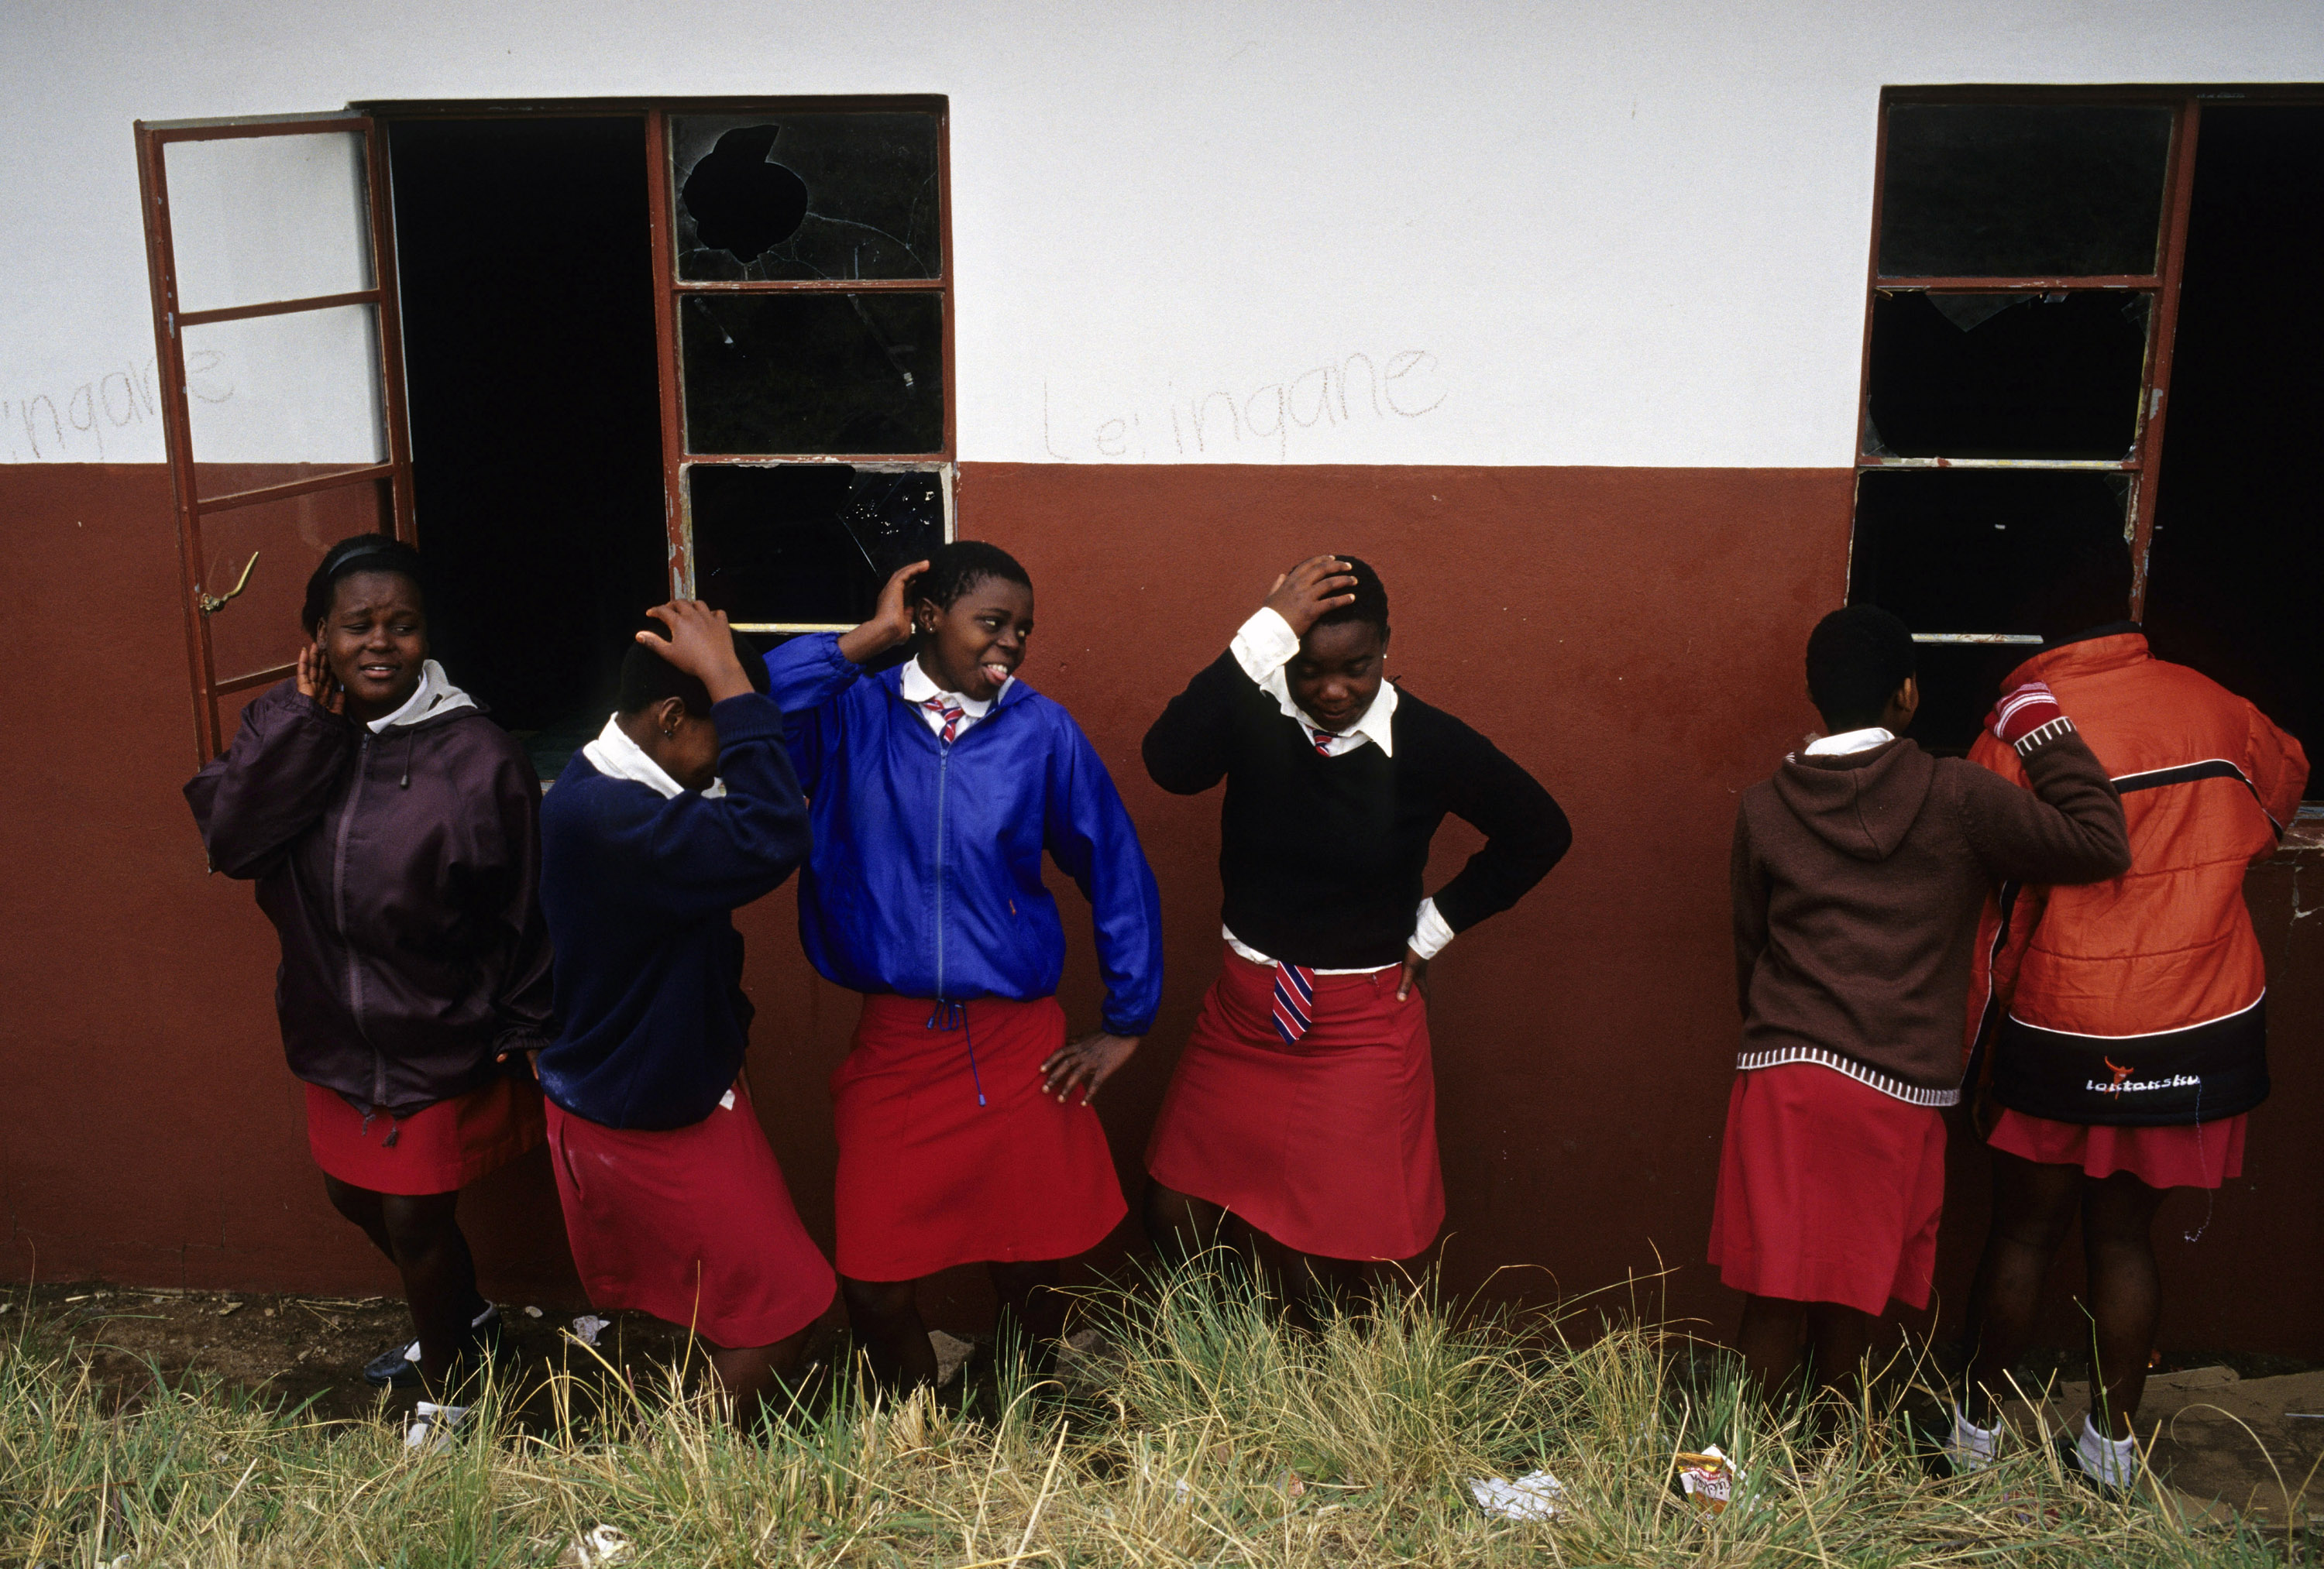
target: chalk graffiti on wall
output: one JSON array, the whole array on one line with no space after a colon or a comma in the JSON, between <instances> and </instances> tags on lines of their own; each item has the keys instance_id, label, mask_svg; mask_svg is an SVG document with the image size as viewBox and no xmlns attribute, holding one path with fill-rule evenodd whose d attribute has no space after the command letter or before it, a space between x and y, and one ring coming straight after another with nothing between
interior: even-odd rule
<instances>
[{"instance_id":1,"label":"chalk graffiti on wall","mask_svg":"<svg viewBox=\"0 0 2324 1569\"><path fill-rule=\"evenodd\" d=\"M1096 419L1054 407L1049 383L1042 383L1043 450L1063 461L1199 462L1289 461L1296 444L1309 448L1322 436L1366 425L1425 418L1443 408L1449 395L1436 355L1424 349L1407 349L1377 358L1360 351L1323 362L1290 377L1268 381L1250 389L1216 387L1193 394L1172 382L1160 403L1117 408Z\"/></svg>"},{"instance_id":2,"label":"chalk graffiti on wall","mask_svg":"<svg viewBox=\"0 0 2324 1569\"><path fill-rule=\"evenodd\" d=\"M0 399L0 463L153 461L162 459L156 359L149 356L142 365L127 364L61 391L32 390ZM236 386L227 372L224 350L197 350L187 354L188 393L192 399L212 405L233 399Z\"/></svg>"}]
</instances>

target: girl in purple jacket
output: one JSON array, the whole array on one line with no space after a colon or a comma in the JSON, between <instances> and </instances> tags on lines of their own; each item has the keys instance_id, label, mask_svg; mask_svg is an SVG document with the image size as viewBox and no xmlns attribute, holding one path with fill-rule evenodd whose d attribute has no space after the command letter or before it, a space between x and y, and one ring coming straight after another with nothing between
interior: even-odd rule
<instances>
[{"instance_id":1,"label":"girl in purple jacket","mask_svg":"<svg viewBox=\"0 0 2324 1569\"><path fill-rule=\"evenodd\" d=\"M412 1314L417 1340L385 1353L364 1371L375 1385L423 1382L438 1399L422 1403L407 1441L416 1445L450 1429L461 1412L442 1402L457 1364L497 1328L455 1214L459 1189L541 1142L542 1116L537 1087L516 1060L545 1044L551 1004L549 945L537 904L540 784L524 750L429 658L419 553L387 536L366 535L335 545L309 581L302 619L313 642L300 653L295 674L245 708L231 749L205 766L185 789L216 871L252 882L282 945L276 1004L290 1069L306 1083L309 1140L332 1204L397 1266Z\"/></svg>"}]
</instances>

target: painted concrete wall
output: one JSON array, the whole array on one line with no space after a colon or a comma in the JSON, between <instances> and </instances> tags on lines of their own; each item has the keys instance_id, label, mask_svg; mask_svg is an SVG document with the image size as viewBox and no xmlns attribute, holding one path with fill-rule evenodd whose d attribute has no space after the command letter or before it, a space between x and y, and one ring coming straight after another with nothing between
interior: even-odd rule
<instances>
[{"instance_id":1,"label":"painted concrete wall","mask_svg":"<svg viewBox=\"0 0 2324 1569\"><path fill-rule=\"evenodd\" d=\"M1804 466L1846 463L1857 386L1877 89L1895 83L2302 80L2324 77L2324 10L2305 0L2090 3L2087 0L1793 0L1783 5L1547 3L1066 5L564 0L132 3L96 15L57 4L16 5L0 23L0 459L151 462L161 454L145 372L152 353L129 129L132 120L273 114L405 97L941 92L953 100L961 456L969 460ZM1314 372L1358 353L1381 367L1411 354L1398 407L1318 420ZM1201 443L1169 416L1217 392Z\"/></svg>"},{"instance_id":2,"label":"painted concrete wall","mask_svg":"<svg viewBox=\"0 0 2324 1569\"><path fill-rule=\"evenodd\" d=\"M1216 955L1215 799L1168 799L1144 783L1135 743L1161 702L1222 643L1275 569L1323 546L1364 553L1397 594L1402 678L1474 721L1549 783L1575 818L1577 848L1538 895L1454 945L1434 968L1452 1280L1464 1287L1514 1262L1504 1289L1592 1290L1673 1264L1662 1307L1725 1326L1733 1309L1700 1260L1735 1030L1723 874L1733 800L1813 722L1798 690L1800 639L1843 591L1876 97L1883 83L2324 78L2324 14L2312 5L1220 6L510 5L146 7L89 19L45 5L0 14L0 659L19 739L0 790L0 1178L8 1276L97 1273L143 1283L388 1289L391 1277L322 1202L270 1013L273 941L245 887L208 876L177 790L192 767L175 541L154 408L130 120L267 113L429 96L944 92L953 99L963 529L1018 551L1043 588L1031 681L1074 709L1120 781L1160 875L1172 931L1163 1020L1104 1112L1127 1176ZM2324 1147L2303 1134L2324 1074L2324 956L2290 859L2252 879L2277 986L2277 1098L2255 1117L2248 1173L2210 1205L2173 1200L2167 1344L2323 1353ZM845 1044L853 1001L811 977L780 894L744 917L761 1020L753 1081L805 1212L827 1242L832 1147L822 1080ZM539 1158L494 1176L465 1207L493 1290L550 1298L574 1289ZM1959 1147L1942 1289L1957 1301L1982 1221L1978 1161ZM1358 390L1368 363L1382 390L1321 416L1322 369ZM1077 949L1064 996L1076 1019L1094 1010L1093 968ZM1447 866L1473 842L1447 828Z\"/></svg>"}]
</instances>

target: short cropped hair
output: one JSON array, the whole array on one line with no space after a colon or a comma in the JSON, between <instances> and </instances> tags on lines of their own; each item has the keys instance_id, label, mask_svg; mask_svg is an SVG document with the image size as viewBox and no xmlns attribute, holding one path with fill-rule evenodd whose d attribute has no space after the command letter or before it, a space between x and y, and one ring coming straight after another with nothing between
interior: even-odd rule
<instances>
[{"instance_id":1,"label":"short cropped hair","mask_svg":"<svg viewBox=\"0 0 2324 1569\"><path fill-rule=\"evenodd\" d=\"M1364 622L1376 626L1384 642L1389 635L1388 602L1385 589L1377 573L1365 561L1340 553L1335 558L1346 564L1347 571L1356 581L1347 592L1353 595L1352 603L1324 612L1312 624L1316 627L1350 622Z\"/></svg>"},{"instance_id":2,"label":"short cropped hair","mask_svg":"<svg viewBox=\"0 0 2324 1569\"><path fill-rule=\"evenodd\" d=\"M992 577L1032 588L1028 573L1014 558L996 546L979 540L954 540L937 548L929 558L929 565L911 583L910 597L947 610L979 583Z\"/></svg>"},{"instance_id":3,"label":"short cropped hair","mask_svg":"<svg viewBox=\"0 0 2324 1569\"><path fill-rule=\"evenodd\" d=\"M1889 700L1906 680L1916 674L1916 650L1907 626L1890 611L1871 605L1852 605L1828 614L1815 627L1806 646L1806 674L1811 698L1831 734L1879 725Z\"/></svg>"},{"instance_id":4,"label":"short cropped hair","mask_svg":"<svg viewBox=\"0 0 2324 1569\"><path fill-rule=\"evenodd\" d=\"M690 717L707 717L714 704L703 680L678 668L652 647L632 640L622 656L615 707L620 715L630 716L658 705L669 697L679 697ZM771 682L763 658L741 633L733 633L735 654L756 692L768 693ZM650 621L641 629L667 640L669 631L657 621Z\"/></svg>"},{"instance_id":5,"label":"short cropped hair","mask_svg":"<svg viewBox=\"0 0 2324 1569\"><path fill-rule=\"evenodd\" d=\"M404 577L419 591L425 604L426 580L420 553L413 546L383 534L373 533L346 537L331 546L308 582L301 610L302 632L311 638L319 624L329 615L338 582L360 573L386 573Z\"/></svg>"}]
</instances>

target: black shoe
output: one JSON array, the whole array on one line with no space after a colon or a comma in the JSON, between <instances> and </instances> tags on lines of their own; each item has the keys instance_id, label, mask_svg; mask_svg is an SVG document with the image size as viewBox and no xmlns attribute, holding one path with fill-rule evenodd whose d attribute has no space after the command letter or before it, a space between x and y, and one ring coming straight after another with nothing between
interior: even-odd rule
<instances>
[{"instance_id":1,"label":"black shoe","mask_svg":"<svg viewBox=\"0 0 2324 1569\"><path fill-rule=\"evenodd\" d=\"M420 1349L416 1339L389 1346L364 1365L362 1375L366 1382L377 1389L417 1388L422 1381L419 1363ZM471 1323L470 1346L484 1350L488 1355L497 1353L503 1327L497 1307L490 1303Z\"/></svg>"}]
</instances>

